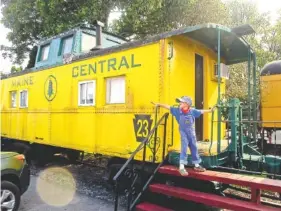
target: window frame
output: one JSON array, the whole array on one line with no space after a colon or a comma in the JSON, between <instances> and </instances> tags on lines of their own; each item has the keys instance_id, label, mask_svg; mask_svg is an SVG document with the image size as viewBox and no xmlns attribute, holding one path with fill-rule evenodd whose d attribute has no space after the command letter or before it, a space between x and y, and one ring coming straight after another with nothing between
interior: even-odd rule
<instances>
[{"instance_id":1,"label":"window frame","mask_svg":"<svg viewBox=\"0 0 281 211\"><path fill-rule=\"evenodd\" d=\"M222 82L222 79L228 80L230 77L230 72L228 66L223 63L220 63L220 77ZM212 76L213 80L219 81L218 80L218 65L215 61L214 63Z\"/></svg>"},{"instance_id":2,"label":"window frame","mask_svg":"<svg viewBox=\"0 0 281 211\"><path fill-rule=\"evenodd\" d=\"M47 61L49 58L50 51L51 43L44 43L46 44L42 44L40 47L40 51L38 61L39 62ZM46 59L43 60L42 57L42 52L43 48L47 47L48 45L49 47L48 54Z\"/></svg>"},{"instance_id":3,"label":"window frame","mask_svg":"<svg viewBox=\"0 0 281 211\"><path fill-rule=\"evenodd\" d=\"M24 90L20 90L19 93L19 108L28 108L28 90L26 89L22 89ZM26 106L21 106L21 93L24 92L26 91Z\"/></svg>"},{"instance_id":4,"label":"window frame","mask_svg":"<svg viewBox=\"0 0 281 211\"><path fill-rule=\"evenodd\" d=\"M70 34L66 36L61 38L60 42L59 53L58 51L58 56L62 56L66 54L63 54L64 45L64 41L67 39L72 38L72 43L70 55L73 51L74 45L74 34Z\"/></svg>"},{"instance_id":5,"label":"window frame","mask_svg":"<svg viewBox=\"0 0 281 211\"><path fill-rule=\"evenodd\" d=\"M84 80L86 81L82 81L78 82L78 106L85 107L94 106L92 107L96 106L96 94L97 80ZM85 84L90 83L92 82L94 84L93 88L94 87L93 93L94 93L93 99L93 103L89 104L81 104L80 100L81 96L80 94L81 92L80 93L81 89L81 84Z\"/></svg>"},{"instance_id":6,"label":"window frame","mask_svg":"<svg viewBox=\"0 0 281 211\"><path fill-rule=\"evenodd\" d=\"M17 108L17 90L13 90L11 91L10 92L10 108ZM15 106L12 106L12 93L15 93Z\"/></svg>"},{"instance_id":7,"label":"window frame","mask_svg":"<svg viewBox=\"0 0 281 211\"><path fill-rule=\"evenodd\" d=\"M126 75L117 75L119 76L114 76L105 78L105 104L108 105L125 105L126 103ZM124 102L110 103L109 101L109 97L108 95L110 94L107 94L111 91L108 91L108 84L107 80L113 79L117 79L115 78L123 78L124 80L124 84L125 82L124 87L125 85L124 90Z\"/></svg>"}]
</instances>

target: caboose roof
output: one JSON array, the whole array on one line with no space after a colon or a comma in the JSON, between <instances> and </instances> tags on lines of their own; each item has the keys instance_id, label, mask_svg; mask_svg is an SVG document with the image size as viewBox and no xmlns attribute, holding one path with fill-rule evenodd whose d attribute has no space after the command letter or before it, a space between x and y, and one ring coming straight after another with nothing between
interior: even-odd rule
<instances>
[{"instance_id":1,"label":"caboose roof","mask_svg":"<svg viewBox=\"0 0 281 211\"><path fill-rule=\"evenodd\" d=\"M281 60L275 60L277 61L273 61L265 65L262 69L260 74L261 76L272 75L277 75L281 74Z\"/></svg>"},{"instance_id":2,"label":"caboose roof","mask_svg":"<svg viewBox=\"0 0 281 211\"><path fill-rule=\"evenodd\" d=\"M78 25L70 29L51 37L43 38L38 42L38 45L43 45L41 44L47 43L54 39L59 38L61 38L74 33L75 32L79 30L87 30L96 31L96 26L92 25L80 24L76 24ZM110 36L118 38L124 41L129 41L123 37L112 33L104 30L101 32L104 34L110 35Z\"/></svg>"},{"instance_id":3,"label":"caboose roof","mask_svg":"<svg viewBox=\"0 0 281 211\"><path fill-rule=\"evenodd\" d=\"M181 35L197 41L201 43L215 52L217 52L218 38L218 29L220 30L221 46L221 57L225 60L225 64L229 65L243 62L248 61L249 45L241 36L241 32L235 33L235 30L228 28L218 24L208 23L209 24L195 25L197 26L186 27L152 36L143 40L140 40L128 42L115 46L106 48L77 55L73 57L72 61L75 61L112 53L140 46L159 41L159 40L175 36ZM13 77L19 75L25 74L30 72L43 70L51 67L63 65L62 63L57 65L45 66L37 68L27 69L17 73L11 74L7 77Z\"/></svg>"},{"instance_id":4,"label":"caboose roof","mask_svg":"<svg viewBox=\"0 0 281 211\"><path fill-rule=\"evenodd\" d=\"M203 44L217 53L218 39L218 29L220 30L221 48L220 46L221 57L225 58L225 63L228 65L239 63L243 62L248 61L248 57L249 45L244 39L240 37L229 28L216 24L206 24L202 25L199 25L178 30L171 33L174 34L181 34L187 37L197 41Z\"/></svg>"},{"instance_id":5,"label":"caboose roof","mask_svg":"<svg viewBox=\"0 0 281 211\"><path fill-rule=\"evenodd\" d=\"M217 52L218 38L218 29L220 30L221 48L221 57L225 59L225 64L229 65L243 62L248 61L248 57L249 45L242 37L240 37L231 29L218 24L208 23L209 24L195 25L197 26L186 27L172 31L167 32L150 37L144 40L135 41L112 47L93 52L88 53L76 56L74 60L78 60L93 56L98 55L115 52L120 50L134 47L139 46L158 41L159 40L175 36L182 35L189 38L197 41L201 43L215 52Z\"/></svg>"}]
</instances>

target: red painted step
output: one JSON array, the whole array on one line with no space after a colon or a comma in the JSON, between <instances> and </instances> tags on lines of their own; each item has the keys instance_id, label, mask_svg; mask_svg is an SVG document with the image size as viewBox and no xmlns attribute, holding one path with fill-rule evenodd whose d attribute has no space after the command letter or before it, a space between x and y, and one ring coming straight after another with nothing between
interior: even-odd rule
<instances>
[{"instance_id":1,"label":"red painted step","mask_svg":"<svg viewBox=\"0 0 281 211\"><path fill-rule=\"evenodd\" d=\"M228 173L208 170L204 172L197 172L190 168L185 169L187 170L189 174L187 177L198 179L198 180L215 181L227 184L233 184L255 188L264 190L268 190L272 191L279 192L281 193L281 180L275 180L266 178L262 178L251 176L247 176L245 175ZM182 176L179 172L177 167L169 165L165 166L163 166L159 168L158 172L160 173L172 175L177 176Z\"/></svg>"},{"instance_id":2,"label":"red painted step","mask_svg":"<svg viewBox=\"0 0 281 211\"><path fill-rule=\"evenodd\" d=\"M188 189L177 187L170 186L162 184L151 184L149 187L150 191L161 194L163 194L177 198L183 199L188 201L192 201L197 203L201 203L206 205L215 207L233 210L246 211L280 211L280 208L270 207L259 204L257 204L250 202L229 198L212 194L200 192Z\"/></svg>"},{"instance_id":3,"label":"red painted step","mask_svg":"<svg viewBox=\"0 0 281 211\"><path fill-rule=\"evenodd\" d=\"M141 203L136 206L136 210L139 211L172 211L174 210L163 207L153 204L152 204L148 202L143 202Z\"/></svg>"}]
</instances>

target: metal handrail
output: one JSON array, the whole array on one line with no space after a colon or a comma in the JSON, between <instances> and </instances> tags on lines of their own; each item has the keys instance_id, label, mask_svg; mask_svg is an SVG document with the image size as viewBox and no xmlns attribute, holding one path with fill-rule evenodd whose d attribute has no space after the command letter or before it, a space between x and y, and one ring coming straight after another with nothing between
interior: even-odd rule
<instances>
[{"instance_id":1,"label":"metal handrail","mask_svg":"<svg viewBox=\"0 0 281 211\"><path fill-rule=\"evenodd\" d=\"M122 167L117 173L114 177L113 180L116 181L123 172L126 167L127 167L130 162L135 156L142 148L145 144L147 144L148 141L152 135L158 127L163 120L163 119L168 117L169 113L165 113L155 125L153 129L150 132L147 137L137 148L132 154Z\"/></svg>"},{"instance_id":2,"label":"metal handrail","mask_svg":"<svg viewBox=\"0 0 281 211\"><path fill-rule=\"evenodd\" d=\"M132 190L134 189L134 185L136 181L138 176L136 174L132 180L132 184L129 185L128 200L127 198L128 203L127 204L127 210L132 210L132 209L135 205L151 181L162 164L163 164L165 155L166 137L166 130L167 120L169 113L165 113L160 119L161 120L157 121L157 116L156 114L155 125L146 138L137 148L132 154L121 168L114 177L113 180L115 184L116 193L114 210L117 211L118 207L118 200L119 196L118 191L118 185L119 179L121 175L126 174L126 172L129 167L130 162L135 160L134 159L134 158L139 151L143 148L143 155L141 172L143 173L144 169L146 154L146 146L149 142L152 137L153 133L156 137L157 131L157 129L160 125L164 125L164 129L163 148L163 161L159 163L157 167L147 181L142 181L143 185L142 190L138 193L137 197L133 199L132 196ZM155 155L156 151L154 150L153 154L153 164L155 161ZM133 168L133 164L135 163L132 163L132 172L134 171ZM164 124L160 123L164 120ZM156 144L156 141L155 142L154 144ZM133 172L132 175L134 174ZM157 113L157 109L156 112ZM155 145L154 148L155 149Z\"/></svg>"}]
</instances>

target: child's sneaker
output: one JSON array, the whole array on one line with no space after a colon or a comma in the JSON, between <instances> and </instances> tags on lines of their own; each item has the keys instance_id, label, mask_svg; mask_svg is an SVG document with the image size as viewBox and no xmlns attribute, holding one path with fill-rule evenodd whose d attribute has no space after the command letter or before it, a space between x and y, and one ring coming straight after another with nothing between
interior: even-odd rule
<instances>
[{"instance_id":1,"label":"child's sneaker","mask_svg":"<svg viewBox=\"0 0 281 211\"><path fill-rule=\"evenodd\" d=\"M182 170L180 167L179 172L182 176L187 176L188 174L188 172L183 168Z\"/></svg>"},{"instance_id":2,"label":"child's sneaker","mask_svg":"<svg viewBox=\"0 0 281 211\"><path fill-rule=\"evenodd\" d=\"M195 166L194 169L195 171L202 172L206 171L206 169L199 165L200 166Z\"/></svg>"}]
</instances>

